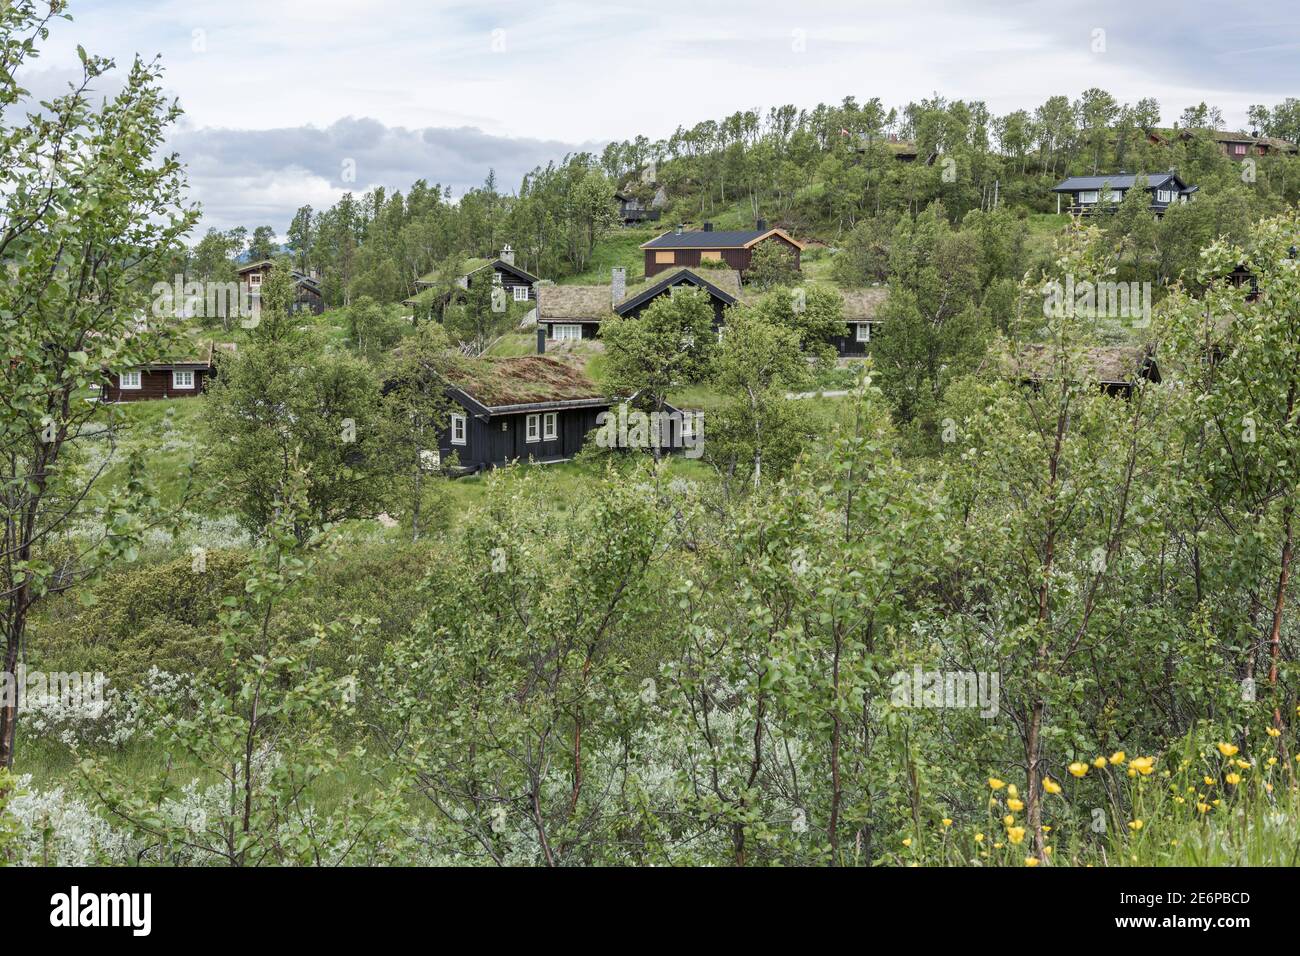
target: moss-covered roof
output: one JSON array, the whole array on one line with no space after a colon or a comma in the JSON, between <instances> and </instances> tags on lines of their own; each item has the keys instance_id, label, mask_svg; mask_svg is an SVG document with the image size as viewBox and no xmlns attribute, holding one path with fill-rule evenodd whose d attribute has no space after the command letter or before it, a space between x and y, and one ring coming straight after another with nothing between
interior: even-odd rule
<instances>
[{"instance_id":1,"label":"moss-covered roof","mask_svg":"<svg viewBox=\"0 0 1300 956\"><path fill-rule=\"evenodd\" d=\"M603 393L576 365L546 356L530 355L504 358L457 358L451 362L446 372L447 381L487 408L558 402L574 402L603 398Z\"/></svg>"},{"instance_id":2,"label":"moss-covered roof","mask_svg":"<svg viewBox=\"0 0 1300 956\"><path fill-rule=\"evenodd\" d=\"M611 284L595 285L556 285L543 283L537 286L537 307L539 319L546 321L565 320L597 321L609 317L615 304ZM735 298L740 300L742 291L739 273L729 269L679 267L672 270L665 270L652 277L628 286L617 304L630 300L653 286L663 282L682 272L689 271Z\"/></svg>"}]
</instances>

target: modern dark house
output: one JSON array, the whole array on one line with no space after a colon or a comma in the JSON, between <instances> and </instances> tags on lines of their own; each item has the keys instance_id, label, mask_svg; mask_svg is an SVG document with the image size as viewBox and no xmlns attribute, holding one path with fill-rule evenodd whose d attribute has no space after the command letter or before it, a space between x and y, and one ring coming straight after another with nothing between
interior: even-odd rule
<instances>
[{"instance_id":1,"label":"modern dark house","mask_svg":"<svg viewBox=\"0 0 1300 956\"><path fill-rule=\"evenodd\" d=\"M1105 175L1070 177L1053 187L1052 191L1057 194L1057 212L1067 211L1072 214L1090 214L1115 211L1128 191L1133 188L1139 175L1122 173ZM1145 174L1145 189L1151 196L1150 209L1157 215L1162 215L1168 207L1177 203L1189 201L1199 187L1186 185L1174 172ZM1069 205L1063 211L1061 197L1069 197Z\"/></svg>"},{"instance_id":2,"label":"modern dark house","mask_svg":"<svg viewBox=\"0 0 1300 956\"><path fill-rule=\"evenodd\" d=\"M723 324L724 310L740 301L741 285L738 273L720 269L677 269L628 289L625 280L625 269L614 268L609 286L565 286L544 284L538 289L537 324L549 340L561 342L597 338L601 322L612 316L635 317L660 296L673 294L675 288L690 287L700 289L708 295L713 306L715 330Z\"/></svg>"},{"instance_id":3,"label":"modern dark house","mask_svg":"<svg viewBox=\"0 0 1300 956\"><path fill-rule=\"evenodd\" d=\"M659 236L639 247L644 251L644 272L647 278L674 267L695 267L707 262L724 262L728 268L742 274L749 268L755 246L767 242L778 243L789 249L793 256L796 269L800 266L800 256L804 246L780 229L768 227L765 220L759 219L754 230L738 231L715 231L711 223L705 222L701 231L687 231L681 224L673 231Z\"/></svg>"},{"instance_id":4,"label":"modern dark house","mask_svg":"<svg viewBox=\"0 0 1300 956\"><path fill-rule=\"evenodd\" d=\"M237 270L240 286L241 297L248 306L253 317L261 314L261 288L267 276L278 264L272 260L264 260L242 266ZM292 312L308 311L320 315L324 310L323 295L318 276L315 272L304 273L294 268L293 273L296 291Z\"/></svg>"},{"instance_id":5,"label":"modern dark house","mask_svg":"<svg viewBox=\"0 0 1300 956\"><path fill-rule=\"evenodd\" d=\"M841 357L863 356L868 353L874 330L878 330L880 321L880 311L889 294L886 287L875 287L858 290L845 290L840 292L844 317L847 324L847 334L833 338L832 343Z\"/></svg>"},{"instance_id":6,"label":"modern dark house","mask_svg":"<svg viewBox=\"0 0 1300 956\"><path fill-rule=\"evenodd\" d=\"M459 359L446 373L447 394L454 404L447 428L439 435L439 462L455 454L460 468L472 473L518 460L552 462L570 459L581 449L588 433L597 427L597 416L611 407L611 401L573 364L546 356L537 355L506 358Z\"/></svg>"},{"instance_id":7,"label":"modern dark house","mask_svg":"<svg viewBox=\"0 0 1300 956\"><path fill-rule=\"evenodd\" d=\"M221 352L234 352L235 345L218 346L210 342L200 354L179 356L169 360L119 371L108 371L108 382L100 389L99 400L110 403L196 397L203 392L216 373L218 358Z\"/></svg>"},{"instance_id":8,"label":"modern dark house","mask_svg":"<svg viewBox=\"0 0 1300 956\"><path fill-rule=\"evenodd\" d=\"M1152 349L1148 347L1128 346L1094 346L1084 350L1081 365L1090 382L1106 394L1128 398L1140 380L1157 384L1161 382L1161 374ZM1007 375L1013 380L1038 389L1052 374L1052 365L1055 354L1050 346L1043 344L1030 344L1021 347L1018 353L1007 357Z\"/></svg>"}]
</instances>

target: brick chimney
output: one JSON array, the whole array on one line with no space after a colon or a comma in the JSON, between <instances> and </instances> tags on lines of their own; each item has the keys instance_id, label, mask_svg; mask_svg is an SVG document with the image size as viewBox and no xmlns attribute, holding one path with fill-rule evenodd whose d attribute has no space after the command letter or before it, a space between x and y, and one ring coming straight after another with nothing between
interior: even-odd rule
<instances>
[{"instance_id":1,"label":"brick chimney","mask_svg":"<svg viewBox=\"0 0 1300 956\"><path fill-rule=\"evenodd\" d=\"M502 262L513 266L515 261L515 254L510 244L506 243L501 249L499 257Z\"/></svg>"},{"instance_id":2,"label":"brick chimney","mask_svg":"<svg viewBox=\"0 0 1300 956\"><path fill-rule=\"evenodd\" d=\"M611 273L611 285L612 305L617 305L624 297L626 293L626 267L613 267Z\"/></svg>"}]
</instances>

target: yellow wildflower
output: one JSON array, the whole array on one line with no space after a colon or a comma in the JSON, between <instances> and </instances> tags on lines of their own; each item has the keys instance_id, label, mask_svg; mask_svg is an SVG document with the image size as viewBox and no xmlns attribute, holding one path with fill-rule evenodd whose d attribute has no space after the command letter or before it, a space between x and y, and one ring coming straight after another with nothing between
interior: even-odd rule
<instances>
[{"instance_id":1,"label":"yellow wildflower","mask_svg":"<svg viewBox=\"0 0 1300 956\"><path fill-rule=\"evenodd\" d=\"M1093 766L1099 769L1103 769L1107 764L1107 759L1103 756L1097 756L1093 762Z\"/></svg>"},{"instance_id":2,"label":"yellow wildflower","mask_svg":"<svg viewBox=\"0 0 1300 956\"><path fill-rule=\"evenodd\" d=\"M996 790L1002 789L1006 784L1000 779L990 777L988 779L988 783L991 789Z\"/></svg>"},{"instance_id":3,"label":"yellow wildflower","mask_svg":"<svg viewBox=\"0 0 1300 956\"><path fill-rule=\"evenodd\" d=\"M1081 778L1085 776L1088 770L1088 764L1076 761L1069 764L1068 769L1071 774L1077 778Z\"/></svg>"},{"instance_id":4,"label":"yellow wildflower","mask_svg":"<svg viewBox=\"0 0 1300 956\"><path fill-rule=\"evenodd\" d=\"M1040 862L1037 857L1030 856L1025 858L1025 865L1032 868L1038 866Z\"/></svg>"},{"instance_id":5,"label":"yellow wildflower","mask_svg":"<svg viewBox=\"0 0 1300 956\"><path fill-rule=\"evenodd\" d=\"M1049 794L1058 794L1062 792L1061 786L1049 777L1043 779L1043 789Z\"/></svg>"},{"instance_id":6,"label":"yellow wildflower","mask_svg":"<svg viewBox=\"0 0 1300 956\"><path fill-rule=\"evenodd\" d=\"M975 842L979 843L983 842L985 838L983 833L975 833L974 838Z\"/></svg>"},{"instance_id":7,"label":"yellow wildflower","mask_svg":"<svg viewBox=\"0 0 1300 956\"><path fill-rule=\"evenodd\" d=\"M1011 798L1007 800L1007 807L1015 812L1019 812L1023 809L1024 803L1018 799Z\"/></svg>"},{"instance_id":8,"label":"yellow wildflower","mask_svg":"<svg viewBox=\"0 0 1300 956\"><path fill-rule=\"evenodd\" d=\"M1129 822L1128 827L1135 832L1143 828L1143 821L1140 819L1136 819Z\"/></svg>"},{"instance_id":9,"label":"yellow wildflower","mask_svg":"<svg viewBox=\"0 0 1300 956\"><path fill-rule=\"evenodd\" d=\"M1150 757L1139 757L1130 761L1130 767L1136 770L1144 776L1152 773L1154 766L1154 758Z\"/></svg>"},{"instance_id":10,"label":"yellow wildflower","mask_svg":"<svg viewBox=\"0 0 1300 956\"><path fill-rule=\"evenodd\" d=\"M1237 754L1239 748L1235 745L1229 743L1221 742L1216 746L1223 757L1231 757Z\"/></svg>"},{"instance_id":11,"label":"yellow wildflower","mask_svg":"<svg viewBox=\"0 0 1300 956\"><path fill-rule=\"evenodd\" d=\"M1004 815L1003 821L1005 826L1009 827L1013 826L1015 821L1015 817L1011 814Z\"/></svg>"},{"instance_id":12,"label":"yellow wildflower","mask_svg":"<svg viewBox=\"0 0 1300 956\"><path fill-rule=\"evenodd\" d=\"M943 827L951 827L953 823L953 820L949 818L944 818L941 820Z\"/></svg>"},{"instance_id":13,"label":"yellow wildflower","mask_svg":"<svg viewBox=\"0 0 1300 956\"><path fill-rule=\"evenodd\" d=\"M1234 786L1240 783L1241 777L1238 773L1233 772L1225 775L1225 781L1229 784Z\"/></svg>"},{"instance_id":14,"label":"yellow wildflower","mask_svg":"<svg viewBox=\"0 0 1300 956\"><path fill-rule=\"evenodd\" d=\"M1007 837L1010 843L1017 845L1022 842L1025 834L1025 829L1022 827L1010 827L1007 831Z\"/></svg>"},{"instance_id":15,"label":"yellow wildflower","mask_svg":"<svg viewBox=\"0 0 1300 956\"><path fill-rule=\"evenodd\" d=\"M1274 727L1269 727L1266 731L1268 736L1276 738L1280 736L1280 730Z\"/></svg>"},{"instance_id":16,"label":"yellow wildflower","mask_svg":"<svg viewBox=\"0 0 1300 956\"><path fill-rule=\"evenodd\" d=\"M904 838L902 841L902 845L905 847L910 847L912 842L911 838Z\"/></svg>"},{"instance_id":17,"label":"yellow wildflower","mask_svg":"<svg viewBox=\"0 0 1300 956\"><path fill-rule=\"evenodd\" d=\"M1124 751L1120 750L1112 754L1109 759L1109 763L1113 765L1121 765L1125 762L1126 756Z\"/></svg>"}]
</instances>

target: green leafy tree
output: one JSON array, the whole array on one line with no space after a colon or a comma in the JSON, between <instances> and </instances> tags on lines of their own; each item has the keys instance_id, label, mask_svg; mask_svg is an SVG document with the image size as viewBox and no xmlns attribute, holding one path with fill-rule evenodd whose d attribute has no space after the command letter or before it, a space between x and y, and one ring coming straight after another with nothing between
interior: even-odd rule
<instances>
[{"instance_id":1,"label":"green leafy tree","mask_svg":"<svg viewBox=\"0 0 1300 956\"><path fill-rule=\"evenodd\" d=\"M93 421L105 413L83 400L89 386L106 384L105 368L124 369L159 358L167 345L162 335L135 335L135 315L144 309L149 282L165 272L178 255L180 237L192 227L196 214L181 205L185 174L176 157L159 152L179 109L163 96L160 65L137 59L122 78L120 91L105 100L93 91L115 64L78 48L78 76L69 90L36 109L14 75L36 58L52 21L63 16L64 3L17 2L0 5L0 162L5 186L0 191L0 260L7 272L0 286L0 478L0 634L4 646L3 673L14 674L33 613L50 594L70 590L108 561L134 554L155 503L139 462L129 467L129 479L112 493L100 482L108 463L87 470L78 466ZM0 705L0 768L12 768L18 715L12 695ZM110 435L118 417L109 409Z\"/></svg>"}]
</instances>

